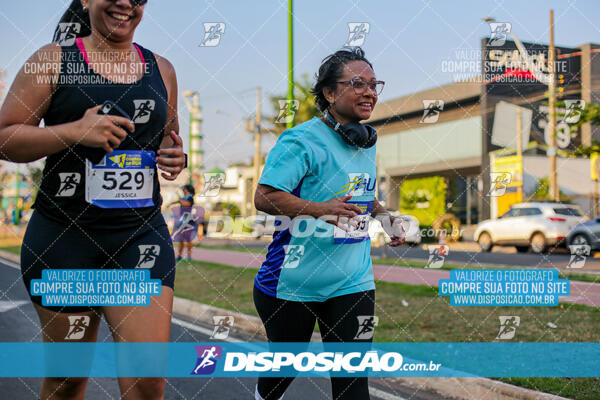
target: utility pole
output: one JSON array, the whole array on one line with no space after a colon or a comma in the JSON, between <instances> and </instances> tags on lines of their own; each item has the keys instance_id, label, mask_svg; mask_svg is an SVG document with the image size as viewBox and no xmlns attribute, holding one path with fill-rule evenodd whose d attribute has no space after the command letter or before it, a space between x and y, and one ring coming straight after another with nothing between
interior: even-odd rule
<instances>
[{"instance_id":1,"label":"utility pole","mask_svg":"<svg viewBox=\"0 0 600 400\"><path fill-rule=\"evenodd\" d=\"M550 13L550 37L548 61L549 69L549 83L548 87L549 91L549 126L550 146L548 150L548 154L550 159L550 166L549 187L552 200L558 202L559 200L559 192L557 170L557 153L555 132L556 130L555 97L555 56L554 33L553 11L551 8Z\"/></svg>"},{"instance_id":2,"label":"utility pole","mask_svg":"<svg viewBox=\"0 0 600 400\"><path fill-rule=\"evenodd\" d=\"M253 185L253 189L252 193L256 192L260 174L261 154L261 121L262 91L261 87L257 87L257 107L255 120L254 135L254 144L255 148L254 159L254 170Z\"/></svg>"}]
</instances>

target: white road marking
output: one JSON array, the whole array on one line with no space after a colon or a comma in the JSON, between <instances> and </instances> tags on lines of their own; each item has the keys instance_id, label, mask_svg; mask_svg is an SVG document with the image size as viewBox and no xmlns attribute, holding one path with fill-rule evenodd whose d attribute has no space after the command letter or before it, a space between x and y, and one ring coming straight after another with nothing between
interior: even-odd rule
<instances>
[{"instance_id":1,"label":"white road marking","mask_svg":"<svg viewBox=\"0 0 600 400\"><path fill-rule=\"evenodd\" d=\"M18 300L16 301L8 301L2 300L4 301L0 301L0 313L8 311L19 307L22 305L29 303L29 301Z\"/></svg>"},{"instance_id":2,"label":"white road marking","mask_svg":"<svg viewBox=\"0 0 600 400\"><path fill-rule=\"evenodd\" d=\"M14 268L20 270L20 264L16 263L13 262L6 259L0 258L0 262L12 268Z\"/></svg>"},{"instance_id":3,"label":"white road marking","mask_svg":"<svg viewBox=\"0 0 600 400\"><path fill-rule=\"evenodd\" d=\"M173 323L187 329L204 334L210 337L214 331L203 327L174 317L172 317L172 323ZM228 337L222 340L229 342L240 342L240 340Z\"/></svg>"},{"instance_id":4,"label":"white road marking","mask_svg":"<svg viewBox=\"0 0 600 400\"><path fill-rule=\"evenodd\" d=\"M370 395L378 398L384 400L407 400L407 399L398 395L389 393L379 389L369 386L369 391Z\"/></svg>"}]
</instances>

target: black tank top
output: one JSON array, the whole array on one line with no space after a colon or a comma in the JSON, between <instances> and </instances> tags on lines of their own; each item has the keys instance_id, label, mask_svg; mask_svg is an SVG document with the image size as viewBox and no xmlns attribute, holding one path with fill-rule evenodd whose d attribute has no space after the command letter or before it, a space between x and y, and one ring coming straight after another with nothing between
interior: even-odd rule
<instances>
[{"instance_id":1,"label":"black tank top","mask_svg":"<svg viewBox=\"0 0 600 400\"><path fill-rule=\"evenodd\" d=\"M167 117L168 95L155 58L152 52L140 46L134 44L146 66L143 77L131 84L111 82L93 70L89 65L82 41L78 39L74 45L62 47L61 70L49 107L43 118L47 127L79 120L89 108L101 104L107 100L112 100L126 112L135 122L135 131L129 134L121 143L117 150L138 150L157 151L163 137ZM50 155L46 159L41 185L33 207L43 215L58 222L69 225L73 223L81 226L103 229L127 228L145 225L160 209L162 200L156 167L154 172L152 198L154 205L149 207L131 208L101 208L87 202L85 196L86 158L99 150L77 144Z\"/></svg>"}]
</instances>

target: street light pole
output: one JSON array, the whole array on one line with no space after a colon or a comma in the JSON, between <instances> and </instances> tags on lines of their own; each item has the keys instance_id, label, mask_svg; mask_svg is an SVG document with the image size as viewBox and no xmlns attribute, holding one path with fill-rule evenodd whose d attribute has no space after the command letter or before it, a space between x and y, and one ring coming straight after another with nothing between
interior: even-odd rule
<instances>
[{"instance_id":1,"label":"street light pole","mask_svg":"<svg viewBox=\"0 0 600 400\"><path fill-rule=\"evenodd\" d=\"M550 168L549 187L552 200L558 202L559 200L559 193L557 171L557 155L555 131L556 127L555 100L555 56L554 33L553 11L551 8L550 13L550 37L548 61L549 69L549 83L548 87L549 93L549 127L550 145L548 150L548 154L550 159Z\"/></svg>"},{"instance_id":2,"label":"street light pole","mask_svg":"<svg viewBox=\"0 0 600 400\"><path fill-rule=\"evenodd\" d=\"M203 136L201 133L202 114L202 110L199 104L199 94L195 91L185 91L183 94L184 101L190 114L189 149L188 169L190 174L189 177L189 184L194 186L193 177L195 174L199 174L203 166L202 161L202 152L203 154L201 143Z\"/></svg>"},{"instance_id":3,"label":"street light pole","mask_svg":"<svg viewBox=\"0 0 600 400\"><path fill-rule=\"evenodd\" d=\"M293 0L288 0L288 92L287 96L288 104L288 113L291 113L293 109L294 91L294 72L293 49ZM286 128L289 129L293 127L293 120L289 120L286 125Z\"/></svg>"}]
</instances>

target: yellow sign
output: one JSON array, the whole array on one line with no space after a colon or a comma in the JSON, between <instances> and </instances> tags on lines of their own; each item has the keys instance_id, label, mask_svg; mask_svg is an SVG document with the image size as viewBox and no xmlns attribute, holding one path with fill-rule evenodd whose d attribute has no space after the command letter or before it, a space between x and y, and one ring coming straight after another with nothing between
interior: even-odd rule
<instances>
[{"instance_id":1,"label":"yellow sign","mask_svg":"<svg viewBox=\"0 0 600 400\"><path fill-rule=\"evenodd\" d=\"M494 159L492 165L491 177L490 181L491 185L490 196L496 197L497 215L500 216L510 209L511 205L522 202L523 198L522 188L523 184L523 170L522 157L516 156L509 156L507 157L499 157Z\"/></svg>"},{"instance_id":2,"label":"yellow sign","mask_svg":"<svg viewBox=\"0 0 600 400\"><path fill-rule=\"evenodd\" d=\"M598 180L598 171L600 166L599 161L599 153L592 153L590 156L590 175L592 180Z\"/></svg>"}]
</instances>

